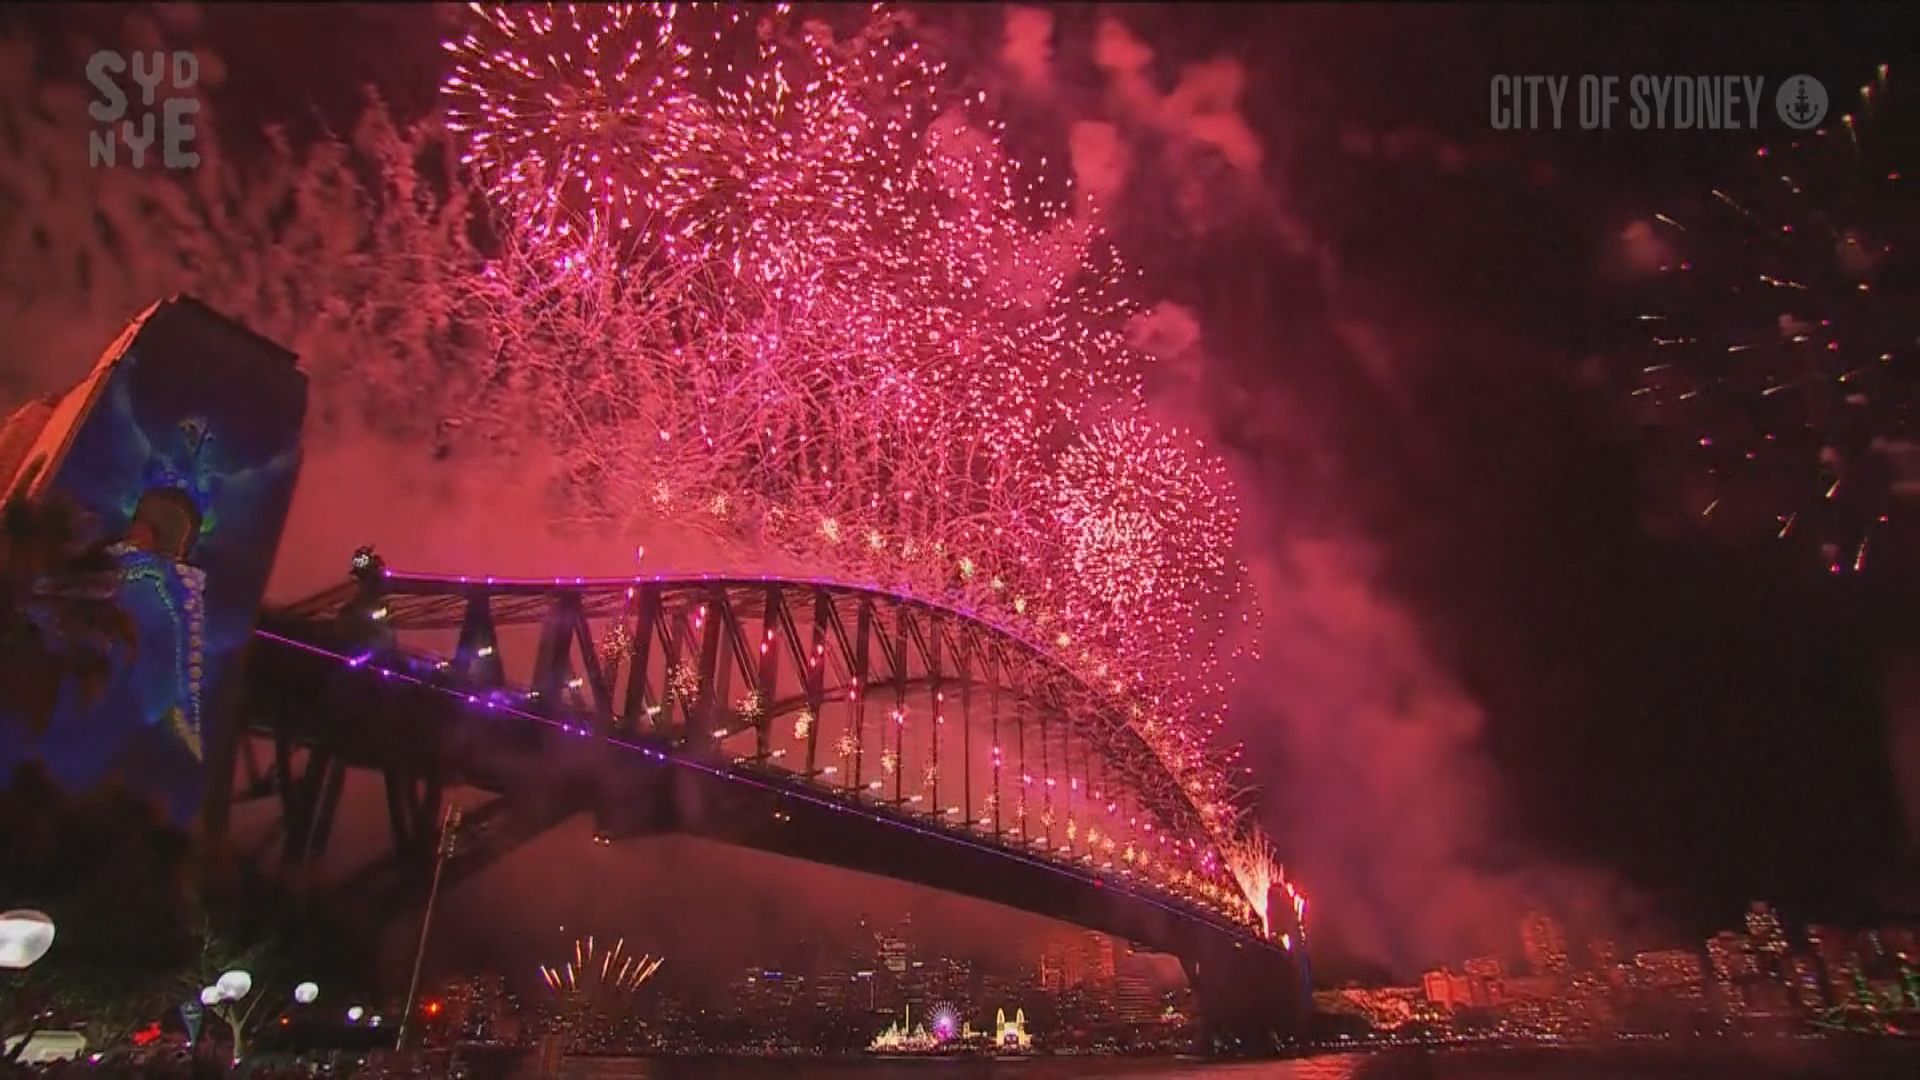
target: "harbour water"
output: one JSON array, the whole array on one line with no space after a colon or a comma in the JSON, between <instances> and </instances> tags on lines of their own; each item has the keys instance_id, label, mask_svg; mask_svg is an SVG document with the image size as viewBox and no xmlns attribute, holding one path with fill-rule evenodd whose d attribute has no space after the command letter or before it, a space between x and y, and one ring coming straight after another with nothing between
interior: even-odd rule
<instances>
[{"instance_id":1,"label":"harbour water","mask_svg":"<svg viewBox=\"0 0 1920 1080\"><path fill-rule=\"evenodd\" d=\"M629 1058L569 1059L561 1065L560 1080L1107 1080L1496 1080L1913 1080L1920 1077L1920 1044L1888 1042L1770 1041L1760 1042L1698 1043L1619 1048L1410 1051L1334 1055L1266 1062L1210 1062L1182 1059L1047 1058L1014 1061L982 1059L862 1060Z\"/></svg>"}]
</instances>

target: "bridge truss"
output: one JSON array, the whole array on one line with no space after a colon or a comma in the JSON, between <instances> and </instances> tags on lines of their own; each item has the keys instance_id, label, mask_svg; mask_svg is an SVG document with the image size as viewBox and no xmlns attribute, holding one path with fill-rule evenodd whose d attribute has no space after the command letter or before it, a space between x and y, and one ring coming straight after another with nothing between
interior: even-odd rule
<instances>
[{"instance_id":1,"label":"bridge truss","mask_svg":"<svg viewBox=\"0 0 1920 1080\"><path fill-rule=\"evenodd\" d=\"M774 577L488 578L395 573L372 560L349 582L274 613L276 626L327 626L330 639L357 642L355 659L403 656L433 684L483 703L547 719L588 737L655 743L714 764L780 775L782 782L1060 863L1112 876L1231 921L1257 922L1226 871L1200 810L1134 727L1139 714L1123 700L1090 685L1038 646L975 615L914 598L842 583ZM397 840L403 824L428 813L417 791L393 797Z\"/></svg>"}]
</instances>

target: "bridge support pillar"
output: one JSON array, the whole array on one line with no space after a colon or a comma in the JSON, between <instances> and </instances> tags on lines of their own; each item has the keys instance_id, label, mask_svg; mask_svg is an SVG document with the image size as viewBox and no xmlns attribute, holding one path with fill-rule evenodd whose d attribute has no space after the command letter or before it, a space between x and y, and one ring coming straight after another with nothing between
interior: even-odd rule
<instances>
[{"instance_id":1,"label":"bridge support pillar","mask_svg":"<svg viewBox=\"0 0 1920 1080\"><path fill-rule=\"evenodd\" d=\"M1181 957L1198 1012L1200 1053L1214 1057L1268 1057L1290 1051L1303 1031L1311 1009L1310 994L1297 963L1276 963L1271 953L1263 949L1247 949L1222 939L1213 939Z\"/></svg>"}]
</instances>

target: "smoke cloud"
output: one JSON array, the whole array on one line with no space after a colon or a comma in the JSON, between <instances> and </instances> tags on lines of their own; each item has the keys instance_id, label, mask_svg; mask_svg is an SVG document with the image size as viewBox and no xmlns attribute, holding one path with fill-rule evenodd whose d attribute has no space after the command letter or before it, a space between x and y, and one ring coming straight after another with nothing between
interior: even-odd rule
<instances>
[{"instance_id":1,"label":"smoke cloud","mask_svg":"<svg viewBox=\"0 0 1920 1080\"><path fill-rule=\"evenodd\" d=\"M1088 58L1104 91L1053 98L1079 183L1104 195L1125 192L1113 211L1123 250L1144 264L1153 306L1134 323L1132 341L1161 359L1152 402L1163 415L1206 432L1233 451L1247 515L1241 530L1265 614L1257 661L1244 666L1232 724L1264 789L1259 817L1311 900L1309 916L1324 974L1363 968L1401 978L1476 954L1517 952L1519 919L1534 907L1553 911L1584 935L1617 935L1652 928L1646 899L1615 874L1538 849L1514 822L1516 798L1490 745L1490 716L1433 637L1444 625L1406 590L1403 549L1419 540L1428 506L1401 497L1408 487L1456 485L1444 432L1419 390L1458 362L1486 364L1513 351L1505 342L1477 360L1456 344L1441 353L1445 320L1407 317L1426 302L1396 287L1353 279L1339 227L1312 225L1292 171L1326 164L1287 141L1309 125L1271 104L1295 98L1267 83L1258 118L1246 112L1248 66L1237 55L1159 55L1146 31L1115 15L1080 33L1056 32L1057 70ZM1501 159L1415 128L1373 133L1351 127L1326 133L1350 170L1393 168L1458 173ZM1192 238L1192 245L1170 254L1164 242L1170 228ZM1171 66L1181 74L1164 92L1153 73Z\"/></svg>"}]
</instances>

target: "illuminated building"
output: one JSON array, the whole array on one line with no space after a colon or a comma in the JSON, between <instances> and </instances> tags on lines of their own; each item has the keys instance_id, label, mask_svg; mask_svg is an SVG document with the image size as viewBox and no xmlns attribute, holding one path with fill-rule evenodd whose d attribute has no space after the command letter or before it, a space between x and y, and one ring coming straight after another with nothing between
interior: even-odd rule
<instances>
[{"instance_id":1,"label":"illuminated building","mask_svg":"<svg viewBox=\"0 0 1920 1080\"><path fill-rule=\"evenodd\" d=\"M1113 1002L1117 1018L1124 1023L1137 1024L1153 1022L1158 1019L1164 1010L1164 1005L1147 980L1132 976L1123 976L1114 981Z\"/></svg>"},{"instance_id":2,"label":"illuminated building","mask_svg":"<svg viewBox=\"0 0 1920 1080\"><path fill-rule=\"evenodd\" d=\"M1799 1005L1808 1011L1816 1011L1825 1007L1826 1003L1819 966L1813 958L1805 955L1795 955L1788 959L1787 971L1789 984Z\"/></svg>"},{"instance_id":3,"label":"illuminated building","mask_svg":"<svg viewBox=\"0 0 1920 1080\"><path fill-rule=\"evenodd\" d=\"M1811 925L1807 927L1807 943L1819 960L1824 973L1829 999L1837 1003L1847 1001L1853 993L1855 977L1861 970L1861 962L1855 947L1854 936L1846 931L1819 925Z\"/></svg>"},{"instance_id":4,"label":"illuminated building","mask_svg":"<svg viewBox=\"0 0 1920 1080\"><path fill-rule=\"evenodd\" d=\"M1049 992L1058 992L1072 986L1077 986L1081 980L1081 960L1075 941L1055 939L1047 942L1043 947L1038 960L1036 972L1042 989Z\"/></svg>"},{"instance_id":5,"label":"illuminated building","mask_svg":"<svg viewBox=\"0 0 1920 1080\"><path fill-rule=\"evenodd\" d=\"M1086 982L1103 985L1114 980L1116 973L1115 944L1109 936L1095 932L1087 932L1083 939L1084 961L1083 977Z\"/></svg>"},{"instance_id":6,"label":"illuminated building","mask_svg":"<svg viewBox=\"0 0 1920 1080\"><path fill-rule=\"evenodd\" d=\"M1769 954L1776 959L1786 953L1789 944L1782 921L1769 904L1762 901L1752 901L1745 919L1748 936L1756 953Z\"/></svg>"},{"instance_id":7,"label":"illuminated building","mask_svg":"<svg viewBox=\"0 0 1920 1080\"><path fill-rule=\"evenodd\" d=\"M1610 970L1618 962L1619 952L1617 943L1613 939L1601 938L1589 942L1588 947L1590 960L1594 970L1605 972Z\"/></svg>"},{"instance_id":8,"label":"illuminated building","mask_svg":"<svg viewBox=\"0 0 1920 1080\"><path fill-rule=\"evenodd\" d=\"M736 1013L747 1017L776 1017L788 1014L812 999L805 977L773 969L755 968L749 970L732 988Z\"/></svg>"},{"instance_id":9,"label":"illuminated building","mask_svg":"<svg viewBox=\"0 0 1920 1080\"><path fill-rule=\"evenodd\" d=\"M1036 964L1036 971L1041 987L1051 993L1082 986L1104 986L1112 982L1116 973L1116 950L1112 939L1096 931L1050 940L1042 948Z\"/></svg>"},{"instance_id":10,"label":"illuminated building","mask_svg":"<svg viewBox=\"0 0 1920 1080\"><path fill-rule=\"evenodd\" d=\"M1003 1008L996 1010L995 1025L995 1043L997 1048L1004 1050L1026 1051L1031 1045L1031 1038L1027 1031L1024 1010L1017 1008L1013 1020L1009 1021Z\"/></svg>"},{"instance_id":11,"label":"illuminated building","mask_svg":"<svg viewBox=\"0 0 1920 1080\"><path fill-rule=\"evenodd\" d=\"M905 974L908 969L909 955L909 943L904 935L881 932L875 936L877 965L882 969L898 976Z\"/></svg>"},{"instance_id":12,"label":"illuminated building","mask_svg":"<svg viewBox=\"0 0 1920 1080\"><path fill-rule=\"evenodd\" d=\"M1873 929L1868 929L1861 932L1857 937L1857 948L1863 958L1870 963L1877 963L1885 959L1885 952L1884 944L1880 931Z\"/></svg>"},{"instance_id":13,"label":"illuminated building","mask_svg":"<svg viewBox=\"0 0 1920 1080\"><path fill-rule=\"evenodd\" d=\"M1049 993L1061 991L1066 985L1064 965L1058 957L1050 951L1043 951L1037 961L1036 976L1040 989Z\"/></svg>"},{"instance_id":14,"label":"illuminated building","mask_svg":"<svg viewBox=\"0 0 1920 1080\"><path fill-rule=\"evenodd\" d=\"M1316 1009L1333 1015L1356 1015L1364 1018L1370 1027L1389 1032L1415 1020L1435 1015L1425 1001L1422 989L1417 987L1392 987L1372 988L1350 987L1345 989L1315 993L1314 998Z\"/></svg>"},{"instance_id":15,"label":"illuminated building","mask_svg":"<svg viewBox=\"0 0 1920 1080\"><path fill-rule=\"evenodd\" d=\"M939 1041L937 1037L929 1033L923 1025L911 1025L911 1006L905 1010L902 1021L896 1024L890 1023L888 1027L873 1039L868 1048L870 1052L893 1053L913 1053L930 1051L938 1047Z\"/></svg>"},{"instance_id":16,"label":"illuminated building","mask_svg":"<svg viewBox=\"0 0 1920 1080\"><path fill-rule=\"evenodd\" d=\"M1678 949L1641 951L1633 959L1638 983L1643 987L1660 990L1670 996L1686 1000L1698 999L1704 993L1704 969L1700 955L1690 950Z\"/></svg>"},{"instance_id":17,"label":"illuminated building","mask_svg":"<svg viewBox=\"0 0 1920 1080\"><path fill-rule=\"evenodd\" d=\"M519 1003L508 987L505 976L497 974L475 975L446 984L441 993L447 1012L446 1026L463 1040L481 1043L511 1041L519 1035Z\"/></svg>"},{"instance_id":18,"label":"illuminated building","mask_svg":"<svg viewBox=\"0 0 1920 1080\"><path fill-rule=\"evenodd\" d=\"M1531 976L1508 976L1502 983L1506 998L1511 1001L1541 1001L1557 997L1562 989L1562 979L1555 975L1535 975Z\"/></svg>"},{"instance_id":19,"label":"illuminated building","mask_svg":"<svg viewBox=\"0 0 1920 1080\"><path fill-rule=\"evenodd\" d=\"M1449 1010L1474 1005L1470 977L1453 973L1447 968L1427 972L1423 979L1423 989L1428 1002L1442 1009Z\"/></svg>"},{"instance_id":20,"label":"illuminated building","mask_svg":"<svg viewBox=\"0 0 1920 1080\"><path fill-rule=\"evenodd\" d=\"M1746 1003L1741 987L1758 973L1749 937L1732 931L1724 931L1707 940L1706 949L1723 1012L1731 1014L1743 1011Z\"/></svg>"},{"instance_id":21,"label":"illuminated building","mask_svg":"<svg viewBox=\"0 0 1920 1080\"><path fill-rule=\"evenodd\" d=\"M1463 964L1463 969L1468 975L1483 979L1494 980L1501 979L1506 974L1504 961L1498 955L1488 955L1468 959Z\"/></svg>"},{"instance_id":22,"label":"illuminated building","mask_svg":"<svg viewBox=\"0 0 1920 1080\"><path fill-rule=\"evenodd\" d=\"M856 981L855 977L842 973L830 973L814 979L813 1007L820 1013L838 1013L852 1005L855 998L853 991Z\"/></svg>"},{"instance_id":23,"label":"illuminated building","mask_svg":"<svg viewBox=\"0 0 1920 1080\"><path fill-rule=\"evenodd\" d=\"M1742 981L1756 974L1758 970L1751 948L1750 940L1732 931L1724 931L1707 940L1706 950L1716 982L1730 983Z\"/></svg>"},{"instance_id":24,"label":"illuminated building","mask_svg":"<svg viewBox=\"0 0 1920 1080\"><path fill-rule=\"evenodd\" d=\"M1564 973L1568 966L1567 945L1564 931L1556 919L1544 912L1532 912L1523 919L1520 930L1523 947L1531 971L1535 974Z\"/></svg>"}]
</instances>

